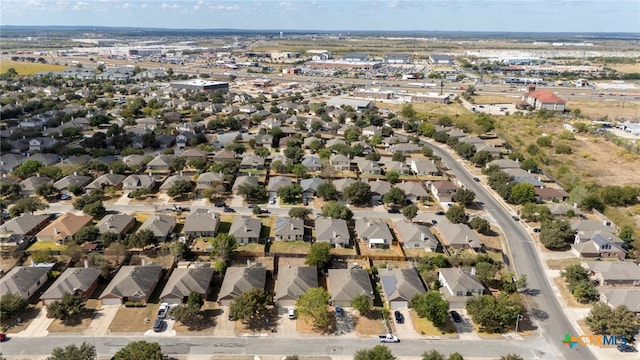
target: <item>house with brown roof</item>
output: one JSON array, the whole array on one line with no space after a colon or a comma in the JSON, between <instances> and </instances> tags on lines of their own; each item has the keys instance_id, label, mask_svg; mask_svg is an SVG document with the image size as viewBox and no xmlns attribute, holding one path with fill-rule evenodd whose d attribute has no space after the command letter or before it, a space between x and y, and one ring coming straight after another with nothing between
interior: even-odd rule
<instances>
[{"instance_id":1,"label":"house with brown roof","mask_svg":"<svg viewBox=\"0 0 640 360\"><path fill-rule=\"evenodd\" d=\"M449 181L437 181L429 183L429 188L434 198L437 202L447 203L448 202L452 202L455 195L458 189L458 187L453 183Z\"/></svg>"},{"instance_id":2,"label":"house with brown roof","mask_svg":"<svg viewBox=\"0 0 640 360\"><path fill-rule=\"evenodd\" d=\"M76 215L72 213L66 213L60 216L35 235L38 241L55 241L62 244L73 239L73 237L82 227L92 224L93 217L89 215Z\"/></svg>"},{"instance_id":3,"label":"house with brown roof","mask_svg":"<svg viewBox=\"0 0 640 360\"><path fill-rule=\"evenodd\" d=\"M522 101L517 104L520 106L526 106L530 107L535 110L545 109L551 111L559 111L561 112L565 110L566 101L553 93L549 91L543 90L535 90L535 87L530 87L530 91L524 94L522 98Z\"/></svg>"},{"instance_id":4,"label":"house with brown roof","mask_svg":"<svg viewBox=\"0 0 640 360\"><path fill-rule=\"evenodd\" d=\"M253 266L249 267L231 267L227 268L218 296L218 304L225 306L229 306L233 300L250 290L254 288L264 289L266 284L266 275L267 271L265 267L259 266Z\"/></svg>"},{"instance_id":5,"label":"house with brown roof","mask_svg":"<svg viewBox=\"0 0 640 360\"><path fill-rule=\"evenodd\" d=\"M309 289L318 287L318 269L314 266L297 266L281 265L278 269L277 279L275 289L275 295L274 300L277 301L279 306L291 306L295 305L298 298L306 293Z\"/></svg>"},{"instance_id":6,"label":"house with brown roof","mask_svg":"<svg viewBox=\"0 0 640 360\"><path fill-rule=\"evenodd\" d=\"M561 189L552 188L542 186L544 187L534 187L535 197L536 201L540 203L548 201L557 202L561 202L566 200L570 196L567 192Z\"/></svg>"},{"instance_id":7,"label":"house with brown roof","mask_svg":"<svg viewBox=\"0 0 640 360\"><path fill-rule=\"evenodd\" d=\"M211 289L210 284L213 278L214 270L210 267L195 267L191 268L179 267L173 270L169 278L160 295L160 301L170 304L181 304L185 303L191 292L195 291L200 294L202 299L206 299Z\"/></svg>"},{"instance_id":8,"label":"house with brown roof","mask_svg":"<svg viewBox=\"0 0 640 360\"><path fill-rule=\"evenodd\" d=\"M97 287L100 274L100 270L96 268L83 267L79 268L67 268L46 291L46 292L39 297L43 305L48 305L56 301L61 300L66 293L77 294L82 295L83 300L86 301Z\"/></svg>"}]
</instances>

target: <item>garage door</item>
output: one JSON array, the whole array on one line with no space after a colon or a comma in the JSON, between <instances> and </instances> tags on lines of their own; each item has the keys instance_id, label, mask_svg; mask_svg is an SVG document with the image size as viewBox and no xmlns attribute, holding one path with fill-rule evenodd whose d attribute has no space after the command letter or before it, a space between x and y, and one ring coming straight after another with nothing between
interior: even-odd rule
<instances>
[{"instance_id":1,"label":"garage door","mask_svg":"<svg viewBox=\"0 0 640 360\"><path fill-rule=\"evenodd\" d=\"M103 299L102 300L102 304L105 305L121 305L121 299L117 298L105 298Z\"/></svg>"},{"instance_id":2,"label":"garage door","mask_svg":"<svg viewBox=\"0 0 640 360\"><path fill-rule=\"evenodd\" d=\"M391 301L390 304L391 309L398 309L407 308L408 306L407 302L405 301Z\"/></svg>"}]
</instances>

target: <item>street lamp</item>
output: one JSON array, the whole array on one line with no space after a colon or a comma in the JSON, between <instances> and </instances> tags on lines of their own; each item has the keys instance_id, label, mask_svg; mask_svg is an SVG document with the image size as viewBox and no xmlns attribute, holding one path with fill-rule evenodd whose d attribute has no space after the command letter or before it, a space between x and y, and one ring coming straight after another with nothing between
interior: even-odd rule
<instances>
[{"instance_id":1,"label":"street lamp","mask_svg":"<svg viewBox=\"0 0 640 360\"><path fill-rule=\"evenodd\" d=\"M522 317L522 315L520 314L518 314L517 317L515 331L516 329L516 335L518 332L519 321Z\"/></svg>"}]
</instances>

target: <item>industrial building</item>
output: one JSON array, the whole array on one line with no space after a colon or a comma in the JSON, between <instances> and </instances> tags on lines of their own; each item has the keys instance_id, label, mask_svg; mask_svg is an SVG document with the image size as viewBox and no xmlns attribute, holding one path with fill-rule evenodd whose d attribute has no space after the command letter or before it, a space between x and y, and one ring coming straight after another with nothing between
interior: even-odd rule
<instances>
[{"instance_id":1,"label":"industrial building","mask_svg":"<svg viewBox=\"0 0 640 360\"><path fill-rule=\"evenodd\" d=\"M170 85L172 88L180 90L203 91L207 92L219 90L228 91L229 89L229 85L227 82L209 81L204 80L200 79L193 79L189 80L171 82Z\"/></svg>"}]
</instances>

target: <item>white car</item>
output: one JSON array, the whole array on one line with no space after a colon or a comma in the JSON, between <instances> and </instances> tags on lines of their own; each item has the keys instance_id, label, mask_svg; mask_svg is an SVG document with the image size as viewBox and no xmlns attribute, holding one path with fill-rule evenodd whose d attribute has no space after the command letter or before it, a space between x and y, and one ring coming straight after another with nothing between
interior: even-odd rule
<instances>
[{"instance_id":1,"label":"white car","mask_svg":"<svg viewBox=\"0 0 640 360\"><path fill-rule=\"evenodd\" d=\"M166 318L169 308L169 304L167 303L162 303L159 308L157 316L158 319L162 319Z\"/></svg>"}]
</instances>

